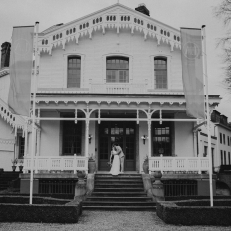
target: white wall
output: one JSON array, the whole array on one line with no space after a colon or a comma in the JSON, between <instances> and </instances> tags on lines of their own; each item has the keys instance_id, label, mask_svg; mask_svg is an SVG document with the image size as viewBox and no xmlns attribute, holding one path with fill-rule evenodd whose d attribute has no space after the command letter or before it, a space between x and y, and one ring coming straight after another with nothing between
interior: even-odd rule
<instances>
[{"instance_id":1,"label":"white wall","mask_svg":"<svg viewBox=\"0 0 231 231\"><path fill-rule=\"evenodd\" d=\"M180 157L193 157L194 155L194 148L193 135L193 131L194 123L192 122L175 122L175 155L179 156ZM175 116L176 119L188 118L185 113L176 113Z\"/></svg>"},{"instance_id":2,"label":"white wall","mask_svg":"<svg viewBox=\"0 0 231 231\"><path fill-rule=\"evenodd\" d=\"M145 41L142 33L135 31L133 35L131 34L130 30L122 29L118 35L115 29L107 29L104 36L101 31L93 32L93 36L90 40L88 36L81 37L77 45L74 40L67 43L64 51L61 46L52 49L52 56L47 53L42 52L40 56L40 65L39 88L66 88L66 77L67 73L66 66L67 60L67 55L74 54L78 54L82 56L82 80L81 87L85 88L89 87L89 79L92 79L92 82L103 83L105 76L105 55L113 54L122 55L130 56L131 74L130 78L132 83L143 83L147 78L150 88L153 83L154 75L153 67L154 68L153 60L155 55L168 55L170 58L171 65L169 73L170 74L169 87L172 89L182 89L182 80L180 50L176 49L172 52L170 52L170 45L162 42L158 47L156 39L148 37Z\"/></svg>"},{"instance_id":3,"label":"white wall","mask_svg":"<svg viewBox=\"0 0 231 231\"><path fill-rule=\"evenodd\" d=\"M6 75L2 77L0 77L0 99L4 101L6 104L8 101L8 96L10 84L10 75L8 75L10 74Z\"/></svg>"},{"instance_id":4,"label":"white wall","mask_svg":"<svg viewBox=\"0 0 231 231\"><path fill-rule=\"evenodd\" d=\"M40 152L40 156L59 156L59 151L60 127L60 121L41 121L41 133ZM56 112L42 112L41 115L43 117L59 117L59 114Z\"/></svg>"},{"instance_id":5,"label":"white wall","mask_svg":"<svg viewBox=\"0 0 231 231\"><path fill-rule=\"evenodd\" d=\"M14 133L15 132L11 133L12 129L10 125L0 117L0 168L3 168L5 172L6 171L10 171L13 169L11 168L12 164L11 161L14 157L14 139L15 141Z\"/></svg>"}]
</instances>

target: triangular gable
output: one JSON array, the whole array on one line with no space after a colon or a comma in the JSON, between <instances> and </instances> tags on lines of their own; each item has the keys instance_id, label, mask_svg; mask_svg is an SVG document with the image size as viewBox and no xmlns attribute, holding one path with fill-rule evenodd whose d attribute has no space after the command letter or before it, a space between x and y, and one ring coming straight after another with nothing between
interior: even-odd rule
<instances>
[{"instance_id":1,"label":"triangular gable","mask_svg":"<svg viewBox=\"0 0 231 231\"><path fill-rule=\"evenodd\" d=\"M146 15L118 3L73 21L63 25L59 24L51 27L39 34L40 41L39 46L39 51L49 52L51 55L52 48L58 46L62 45L62 48L65 49L65 43L75 40L77 44L79 39L82 36L88 35L91 40L92 38L92 32L98 30L102 30L102 33L106 33L107 28L116 28L116 33L120 33L120 29L125 27L130 29L132 34L136 30L144 34L144 40L149 36L157 39L158 44L164 42L170 45L172 52L174 47L181 49L180 40L180 31L172 27L158 21Z\"/></svg>"}]
</instances>

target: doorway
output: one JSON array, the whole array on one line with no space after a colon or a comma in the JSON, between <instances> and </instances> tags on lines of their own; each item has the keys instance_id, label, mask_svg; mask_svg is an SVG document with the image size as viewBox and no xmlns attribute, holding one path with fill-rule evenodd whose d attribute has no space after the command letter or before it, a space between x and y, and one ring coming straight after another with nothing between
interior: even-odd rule
<instances>
[{"instance_id":1,"label":"doorway","mask_svg":"<svg viewBox=\"0 0 231 231\"><path fill-rule=\"evenodd\" d=\"M122 149L125 155L124 170L127 171L135 171L136 161L136 148L135 150L136 144L135 140L136 136L136 123L133 121L102 121L99 127L99 170L102 171L109 171L110 169L108 164L110 157L112 144L117 142Z\"/></svg>"}]
</instances>

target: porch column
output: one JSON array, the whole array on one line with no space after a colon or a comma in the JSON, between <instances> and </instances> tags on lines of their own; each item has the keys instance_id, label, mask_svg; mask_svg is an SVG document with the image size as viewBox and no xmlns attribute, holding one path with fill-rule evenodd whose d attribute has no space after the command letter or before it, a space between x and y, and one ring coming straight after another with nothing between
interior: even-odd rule
<instances>
[{"instance_id":1,"label":"porch column","mask_svg":"<svg viewBox=\"0 0 231 231\"><path fill-rule=\"evenodd\" d=\"M151 122L149 119L148 124L148 156L150 159L151 155L151 139L152 141L151 136Z\"/></svg>"},{"instance_id":2,"label":"porch column","mask_svg":"<svg viewBox=\"0 0 231 231\"><path fill-rule=\"evenodd\" d=\"M194 131L193 134L193 140L194 152L194 156L197 157L197 131Z\"/></svg>"},{"instance_id":3,"label":"porch column","mask_svg":"<svg viewBox=\"0 0 231 231\"><path fill-rule=\"evenodd\" d=\"M39 129L37 132L37 144L36 155L39 156L40 154L40 141L41 133Z\"/></svg>"},{"instance_id":4,"label":"porch column","mask_svg":"<svg viewBox=\"0 0 231 231\"><path fill-rule=\"evenodd\" d=\"M86 119L86 123L84 124L86 124L85 129L85 157L88 157L88 152L89 146L88 141L89 143L89 119Z\"/></svg>"},{"instance_id":5,"label":"porch column","mask_svg":"<svg viewBox=\"0 0 231 231\"><path fill-rule=\"evenodd\" d=\"M24 157L26 157L28 153L28 131L26 128L25 133L25 138L24 151Z\"/></svg>"}]
</instances>

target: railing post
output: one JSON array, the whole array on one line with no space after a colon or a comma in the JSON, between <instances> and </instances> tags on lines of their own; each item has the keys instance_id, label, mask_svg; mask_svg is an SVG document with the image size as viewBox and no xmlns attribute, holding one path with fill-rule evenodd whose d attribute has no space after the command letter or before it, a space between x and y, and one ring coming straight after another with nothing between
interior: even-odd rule
<instances>
[{"instance_id":1,"label":"railing post","mask_svg":"<svg viewBox=\"0 0 231 231\"><path fill-rule=\"evenodd\" d=\"M51 157L49 157L48 160L48 170L50 173L51 169Z\"/></svg>"},{"instance_id":2,"label":"railing post","mask_svg":"<svg viewBox=\"0 0 231 231\"><path fill-rule=\"evenodd\" d=\"M38 157L36 155L34 159L35 163L35 173L38 173Z\"/></svg>"},{"instance_id":3,"label":"railing post","mask_svg":"<svg viewBox=\"0 0 231 231\"><path fill-rule=\"evenodd\" d=\"M61 171L64 171L64 157L61 157L61 158L60 162L62 163L60 163Z\"/></svg>"},{"instance_id":4,"label":"railing post","mask_svg":"<svg viewBox=\"0 0 231 231\"><path fill-rule=\"evenodd\" d=\"M198 167L198 173L201 174L201 159L202 158L198 157L197 166L198 164L197 169Z\"/></svg>"},{"instance_id":5,"label":"railing post","mask_svg":"<svg viewBox=\"0 0 231 231\"><path fill-rule=\"evenodd\" d=\"M186 166L185 167L187 173L189 170L189 159L187 158L185 160L185 164Z\"/></svg>"},{"instance_id":6,"label":"railing post","mask_svg":"<svg viewBox=\"0 0 231 231\"><path fill-rule=\"evenodd\" d=\"M76 174L77 170L77 163L76 154L74 154L73 164L74 170L74 174Z\"/></svg>"},{"instance_id":7,"label":"railing post","mask_svg":"<svg viewBox=\"0 0 231 231\"><path fill-rule=\"evenodd\" d=\"M160 168L162 175L163 173L163 155L161 153L160 158Z\"/></svg>"}]
</instances>

